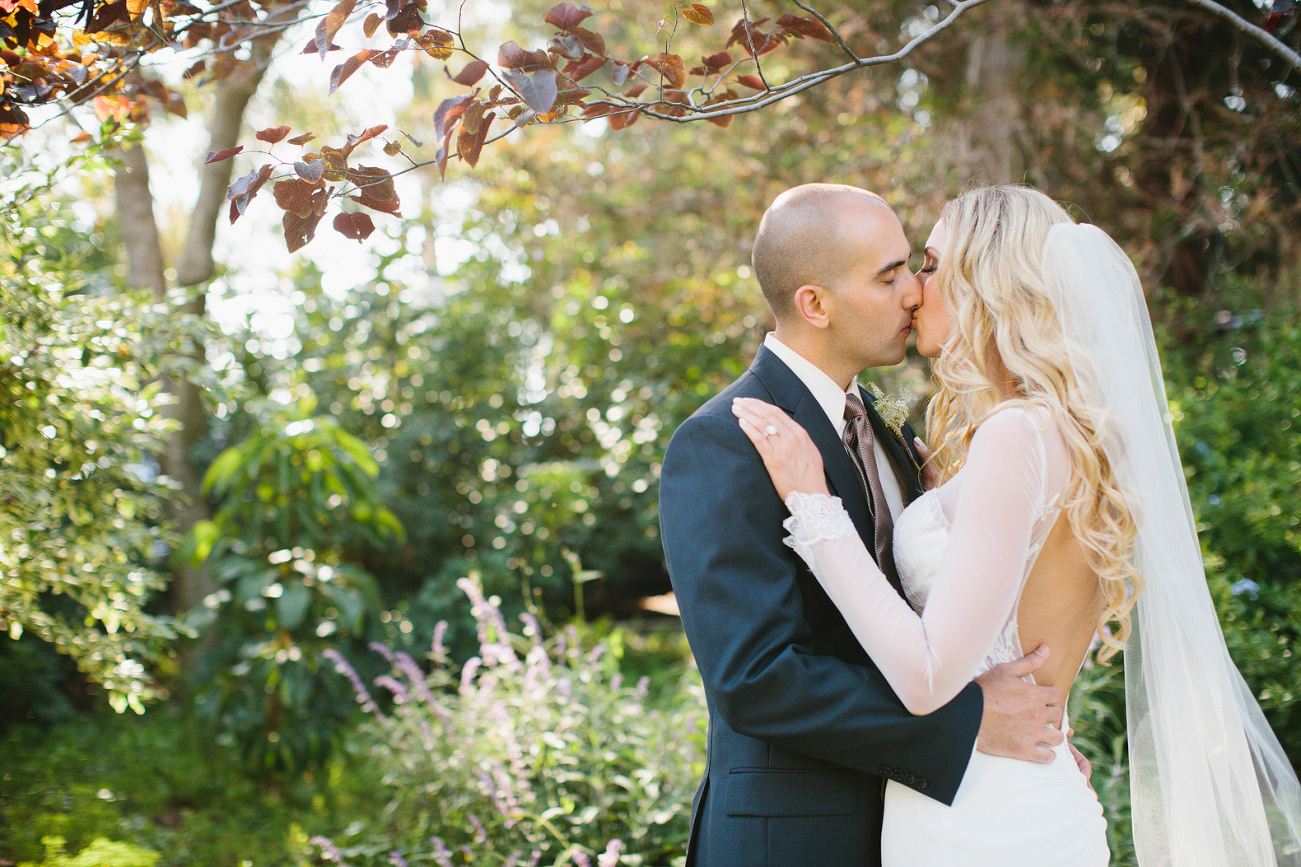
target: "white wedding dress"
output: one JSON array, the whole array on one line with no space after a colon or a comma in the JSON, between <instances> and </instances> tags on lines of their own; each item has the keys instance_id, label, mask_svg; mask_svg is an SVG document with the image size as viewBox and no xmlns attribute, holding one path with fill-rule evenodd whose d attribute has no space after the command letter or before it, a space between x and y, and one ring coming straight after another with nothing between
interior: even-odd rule
<instances>
[{"instance_id":1,"label":"white wedding dress","mask_svg":"<svg viewBox=\"0 0 1301 867\"><path fill-rule=\"evenodd\" d=\"M909 605L888 585L837 498L796 493L789 496L788 542L805 560L898 695L913 713L926 713L945 704L982 670L1023 656L1015 616L1022 587L1059 512L1057 503L1069 484L1069 456L1046 412L1008 407L988 418L973 438L965 467L944 485L921 496L900 515L894 530L894 555ZM1044 867L1102 867L1110 861L1101 806L1063 743L1052 763L1042 764L974 753L951 807L896 781L887 784L882 845L883 867Z\"/></svg>"}]
</instances>

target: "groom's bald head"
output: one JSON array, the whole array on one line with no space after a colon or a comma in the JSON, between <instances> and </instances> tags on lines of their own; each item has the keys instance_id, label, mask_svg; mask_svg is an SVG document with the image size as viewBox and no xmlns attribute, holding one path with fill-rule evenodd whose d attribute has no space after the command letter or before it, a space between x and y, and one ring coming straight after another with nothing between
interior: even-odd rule
<instances>
[{"instance_id":1,"label":"groom's bald head","mask_svg":"<svg viewBox=\"0 0 1301 867\"><path fill-rule=\"evenodd\" d=\"M876 194L852 186L818 183L795 187L779 195L761 219L752 252L753 268L761 289L778 322L788 319L794 311L794 294L802 285L813 285L833 289L855 265L859 247L852 241L871 229L871 224L879 217L897 221L891 208Z\"/></svg>"}]
</instances>

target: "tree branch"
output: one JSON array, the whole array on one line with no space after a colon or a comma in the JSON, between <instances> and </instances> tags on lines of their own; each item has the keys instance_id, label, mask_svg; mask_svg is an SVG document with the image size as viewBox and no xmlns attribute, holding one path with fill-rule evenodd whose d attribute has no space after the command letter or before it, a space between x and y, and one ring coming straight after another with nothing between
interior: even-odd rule
<instances>
[{"instance_id":1,"label":"tree branch","mask_svg":"<svg viewBox=\"0 0 1301 867\"><path fill-rule=\"evenodd\" d=\"M1195 6L1227 21L1236 29L1258 42L1286 63L1295 72L1301 75L1301 55L1262 28L1250 22L1214 0L1184 0L1189 4Z\"/></svg>"}]
</instances>

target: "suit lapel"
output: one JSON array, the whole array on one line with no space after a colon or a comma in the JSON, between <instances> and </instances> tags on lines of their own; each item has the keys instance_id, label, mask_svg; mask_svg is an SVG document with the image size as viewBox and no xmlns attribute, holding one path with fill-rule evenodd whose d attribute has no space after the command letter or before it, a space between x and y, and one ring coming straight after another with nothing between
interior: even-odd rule
<instances>
[{"instance_id":1,"label":"suit lapel","mask_svg":"<svg viewBox=\"0 0 1301 867\"><path fill-rule=\"evenodd\" d=\"M899 470L897 475L904 483L902 493L905 505L919 497L923 492L916 459L910 450L905 448L900 439L887 427L874 406L875 398L860 386L860 390L874 434L894 464Z\"/></svg>"},{"instance_id":2,"label":"suit lapel","mask_svg":"<svg viewBox=\"0 0 1301 867\"><path fill-rule=\"evenodd\" d=\"M839 497L869 551L874 553L874 526L857 470L835 429L820 405L798 376L767 348L761 346L751 369L767 387L776 405L787 412L805 428L822 455L829 487L832 494Z\"/></svg>"}]
</instances>

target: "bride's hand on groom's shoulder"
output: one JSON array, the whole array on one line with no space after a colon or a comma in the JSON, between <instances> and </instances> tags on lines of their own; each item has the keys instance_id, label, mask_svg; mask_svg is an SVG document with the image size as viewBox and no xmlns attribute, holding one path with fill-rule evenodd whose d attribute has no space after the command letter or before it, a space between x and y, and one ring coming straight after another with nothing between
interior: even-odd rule
<instances>
[{"instance_id":1,"label":"bride's hand on groom's shoulder","mask_svg":"<svg viewBox=\"0 0 1301 867\"><path fill-rule=\"evenodd\" d=\"M780 497L784 501L790 493L828 494L821 454L803 427L777 407L760 400L749 398L734 398L732 408L733 414L738 418L741 428L758 451Z\"/></svg>"}]
</instances>

